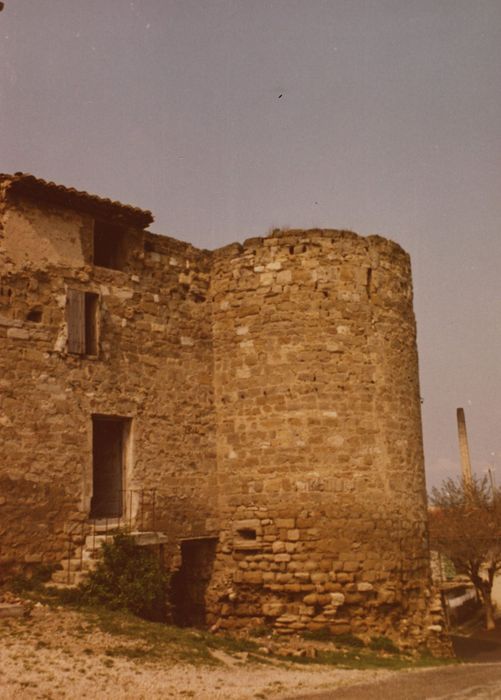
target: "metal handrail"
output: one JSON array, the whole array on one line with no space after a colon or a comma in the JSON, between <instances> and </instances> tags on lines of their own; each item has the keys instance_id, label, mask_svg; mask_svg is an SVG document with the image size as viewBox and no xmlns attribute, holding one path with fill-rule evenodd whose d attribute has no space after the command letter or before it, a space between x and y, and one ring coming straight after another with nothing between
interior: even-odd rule
<instances>
[{"instance_id":1,"label":"metal handrail","mask_svg":"<svg viewBox=\"0 0 501 700\"><path fill-rule=\"evenodd\" d=\"M108 516L100 517L95 515L85 520L81 520L73 524L68 531L67 544L67 584L71 583L71 560L80 538L80 571L83 567L83 555L86 536L92 536L92 543L91 552L96 551L96 535L124 532L132 532L133 528L141 532L145 530L145 523L149 531L156 531L157 513L157 489L120 489L117 495L118 501L121 505L121 512L115 517ZM137 510L133 514L134 496L137 495Z\"/></svg>"}]
</instances>

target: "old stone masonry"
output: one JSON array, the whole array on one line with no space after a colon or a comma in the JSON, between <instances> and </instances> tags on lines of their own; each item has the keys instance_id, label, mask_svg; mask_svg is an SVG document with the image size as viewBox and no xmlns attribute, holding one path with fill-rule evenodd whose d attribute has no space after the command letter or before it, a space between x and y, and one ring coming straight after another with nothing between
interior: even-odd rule
<instances>
[{"instance_id":1,"label":"old stone masonry","mask_svg":"<svg viewBox=\"0 0 501 700\"><path fill-rule=\"evenodd\" d=\"M409 256L396 244L384 238L334 230L285 230L212 251L144 230L154 221L149 212L19 173L0 176L0 565L2 573L65 561L72 532L127 525L136 532L161 533L166 564L173 572L174 611L180 623L214 625L222 629L268 625L283 633L328 628L334 633L385 634L404 646L433 645L441 637L431 601L417 357Z\"/></svg>"}]
</instances>

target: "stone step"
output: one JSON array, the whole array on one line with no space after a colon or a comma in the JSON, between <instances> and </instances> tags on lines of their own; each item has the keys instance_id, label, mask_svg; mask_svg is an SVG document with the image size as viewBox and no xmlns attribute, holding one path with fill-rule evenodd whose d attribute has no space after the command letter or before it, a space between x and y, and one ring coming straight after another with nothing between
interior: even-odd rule
<instances>
[{"instance_id":1,"label":"stone step","mask_svg":"<svg viewBox=\"0 0 501 700\"><path fill-rule=\"evenodd\" d=\"M64 590L71 589L75 589L75 584L61 583L56 582L51 579L51 580L43 584L45 588L50 589Z\"/></svg>"},{"instance_id":2,"label":"stone step","mask_svg":"<svg viewBox=\"0 0 501 700\"><path fill-rule=\"evenodd\" d=\"M50 584L72 584L75 574L75 572L70 571L70 572L62 570L58 570L53 573L51 579Z\"/></svg>"},{"instance_id":3,"label":"stone step","mask_svg":"<svg viewBox=\"0 0 501 700\"><path fill-rule=\"evenodd\" d=\"M66 572L68 571L77 571L81 570L82 566L82 562L81 562L80 558L73 558L69 559L66 559L61 562L62 570Z\"/></svg>"},{"instance_id":4,"label":"stone step","mask_svg":"<svg viewBox=\"0 0 501 700\"><path fill-rule=\"evenodd\" d=\"M110 532L110 530L123 531L127 525L123 519L113 518L115 519L110 519L96 522L92 524L92 529L97 533L101 534L105 534Z\"/></svg>"},{"instance_id":5,"label":"stone step","mask_svg":"<svg viewBox=\"0 0 501 700\"><path fill-rule=\"evenodd\" d=\"M93 535L87 535L85 539L85 548L90 551L93 551L93 549L99 549L104 542L113 542L114 535L98 534Z\"/></svg>"}]
</instances>

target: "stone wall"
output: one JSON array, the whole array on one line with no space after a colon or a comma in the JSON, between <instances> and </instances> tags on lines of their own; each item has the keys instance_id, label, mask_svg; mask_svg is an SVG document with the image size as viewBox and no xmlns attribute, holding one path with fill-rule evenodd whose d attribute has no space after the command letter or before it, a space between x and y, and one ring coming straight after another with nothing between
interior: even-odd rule
<instances>
[{"instance_id":1,"label":"stone wall","mask_svg":"<svg viewBox=\"0 0 501 700\"><path fill-rule=\"evenodd\" d=\"M284 231L209 252L129 225L120 270L92 264L94 218L83 210L8 195L2 199L0 218L0 560L1 569L59 562L65 554L68 530L88 520L93 489L92 415L128 418L124 487L128 490L155 489L156 522L150 525L169 534L168 558L182 582L195 581L199 565L207 600L199 601L201 589L188 586L208 621L224 629L266 624L284 633L328 627L332 632L383 633L411 646L424 642L440 613L431 604L417 357L409 256L397 245L377 236L365 238L343 231ZM80 293L95 294L97 352L71 353L68 341L71 299ZM137 515L139 506L130 502L129 511Z\"/></svg>"},{"instance_id":2,"label":"stone wall","mask_svg":"<svg viewBox=\"0 0 501 700\"><path fill-rule=\"evenodd\" d=\"M378 630L383 633L422 638L429 579L424 478L417 359L409 258L397 245L379 237L362 238L348 231L279 231L265 239L255 239L214 252L212 279L219 495L221 535L213 589L213 612L219 626L228 627L267 623L284 632L328 627L334 632Z\"/></svg>"},{"instance_id":3,"label":"stone wall","mask_svg":"<svg viewBox=\"0 0 501 700\"><path fill-rule=\"evenodd\" d=\"M187 244L129 229L130 255L124 270L106 269L90 265L92 219L84 214L26 201L4 203L1 238L0 327L0 536L1 540L0 563L4 571L12 564L59 561L65 552L67 530L88 517L92 487L92 414L101 414L131 418L131 430L125 489L156 489L157 528L167 528L174 544L178 538L206 533L206 518L213 517L215 456L210 313L208 315L209 255ZM67 305L69 288L98 294L99 352L96 358L67 353ZM36 321L27 320L34 309L42 313ZM67 244L58 246L63 233Z\"/></svg>"}]
</instances>

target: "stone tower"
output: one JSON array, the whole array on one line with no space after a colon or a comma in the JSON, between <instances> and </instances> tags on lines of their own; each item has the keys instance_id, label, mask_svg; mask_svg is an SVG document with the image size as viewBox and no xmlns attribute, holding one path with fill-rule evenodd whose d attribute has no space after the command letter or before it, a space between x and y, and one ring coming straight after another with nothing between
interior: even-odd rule
<instances>
[{"instance_id":1,"label":"stone tower","mask_svg":"<svg viewBox=\"0 0 501 700\"><path fill-rule=\"evenodd\" d=\"M223 626L246 626L265 622L283 631L329 627L333 632L375 630L419 637L423 632L423 613L429 582L429 569L418 369L409 256L396 244L376 236L364 238L350 232L327 230L277 232L214 252L212 275L215 409L217 425L218 506L222 522L212 593L213 619Z\"/></svg>"},{"instance_id":2,"label":"stone tower","mask_svg":"<svg viewBox=\"0 0 501 700\"><path fill-rule=\"evenodd\" d=\"M127 526L165 534L165 563L173 575L174 603L180 622L234 628L266 624L284 633L328 627L332 632L385 634L414 647L440 631L429 616L429 566L417 358L409 257L399 246L383 238L333 230L282 231L210 252L144 229L153 221L152 213L21 173L0 176L0 495L0 577L42 565L70 567L76 544L98 528Z\"/></svg>"}]
</instances>

